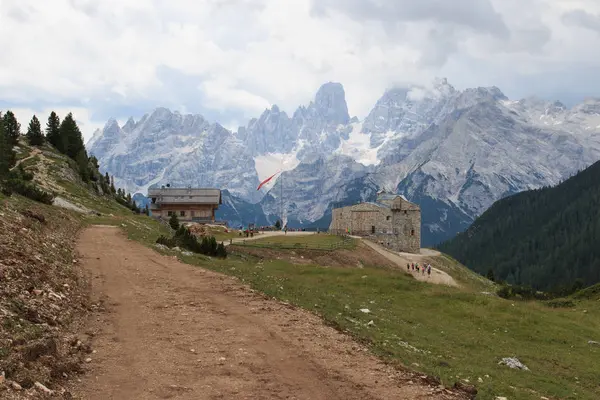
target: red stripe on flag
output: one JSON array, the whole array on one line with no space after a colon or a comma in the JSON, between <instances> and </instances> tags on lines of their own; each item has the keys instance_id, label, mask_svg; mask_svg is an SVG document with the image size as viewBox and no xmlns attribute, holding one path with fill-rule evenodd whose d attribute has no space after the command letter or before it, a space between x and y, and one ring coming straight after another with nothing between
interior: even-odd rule
<instances>
[{"instance_id":1,"label":"red stripe on flag","mask_svg":"<svg viewBox=\"0 0 600 400\"><path fill-rule=\"evenodd\" d=\"M273 175L262 182L260 183L257 189L257 191L261 189L261 187L270 181L273 177L279 173L279 171Z\"/></svg>"}]
</instances>

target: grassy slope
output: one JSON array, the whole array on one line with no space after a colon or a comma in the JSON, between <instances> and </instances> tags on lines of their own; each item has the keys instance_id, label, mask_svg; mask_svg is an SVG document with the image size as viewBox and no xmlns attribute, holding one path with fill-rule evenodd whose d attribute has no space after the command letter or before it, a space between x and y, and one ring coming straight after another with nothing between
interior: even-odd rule
<instances>
[{"instance_id":1,"label":"grassy slope","mask_svg":"<svg viewBox=\"0 0 600 400\"><path fill-rule=\"evenodd\" d=\"M253 246L276 247L280 246L289 247L309 248L318 249L328 249L337 246L347 248L351 248L355 246L355 240L346 241L340 236L324 234L310 234L308 235L300 235L278 236L267 237L246 242L247 244Z\"/></svg>"},{"instance_id":2,"label":"grassy slope","mask_svg":"<svg viewBox=\"0 0 600 400\"><path fill-rule=\"evenodd\" d=\"M550 309L539 303L512 302L480 293L491 286L484 280L468 272L449 257L437 257L435 262L465 285L460 289L418 283L400 271L376 268L328 268L312 265L296 265L280 260L272 260L259 263L258 259L240 254L233 254L226 260L216 260L201 256L186 257L176 252L185 262L239 277L244 282L269 295L316 312L330 323L369 343L375 353L416 370L441 377L444 384L449 385L460 379L467 379L479 388L478 399L492 399L496 396L505 396L511 399L538 399L542 396L570 399L596 399L600 397L597 362L600 357L600 347L588 346L588 340L600 340L600 311L597 298L578 300L575 309ZM130 238L151 246L159 235L168 233L168 228L149 218L131 215L129 211L111 201L102 202L90 192L77 185L60 182L65 189L65 197L101 212L105 216L77 215L82 224L112 224L122 226ZM500 358L516 356L530 368L530 372L513 370L497 365ZM361 313L360 308L369 308L370 314ZM17 197L7 201L22 201ZM44 207L50 213L53 207ZM374 325L366 325L372 320Z\"/></svg>"}]
</instances>

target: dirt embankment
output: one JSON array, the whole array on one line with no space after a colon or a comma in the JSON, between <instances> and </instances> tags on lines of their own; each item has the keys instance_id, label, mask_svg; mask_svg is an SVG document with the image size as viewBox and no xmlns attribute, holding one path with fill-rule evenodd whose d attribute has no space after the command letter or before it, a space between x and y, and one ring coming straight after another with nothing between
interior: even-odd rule
<instances>
[{"instance_id":1,"label":"dirt embankment","mask_svg":"<svg viewBox=\"0 0 600 400\"><path fill-rule=\"evenodd\" d=\"M172 257L163 256L126 238L117 228L95 227L84 232L78 248L83 257L84 265L93 275L93 297L106 300L107 312L98 315L91 328L95 331L94 353L89 364L90 373L73 391L76 398L89 399L301 399L456 399L462 396L428 383L417 375L392 368L373 356L362 346L328 326L313 314L267 298L240 284L236 279L181 263Z\"/></svg>"},{"instance_id":2,"label":"dirt embankment","mask_svg":"<svg viewBox=\"0 0 600 400\"><path fill-rule=\"evenodd\" d=\"M23 200L1 201L0 210L0 399L27 398L44 395L43 387L53 389L60 393L65 380L77 372L86 352L85 344L77 341L72 333L77 327L78 319L87 314L89 287L85 278L79 273L80 269L73 265L75 240L81 222L68 213Z\"/></svg>"}]
</instances>

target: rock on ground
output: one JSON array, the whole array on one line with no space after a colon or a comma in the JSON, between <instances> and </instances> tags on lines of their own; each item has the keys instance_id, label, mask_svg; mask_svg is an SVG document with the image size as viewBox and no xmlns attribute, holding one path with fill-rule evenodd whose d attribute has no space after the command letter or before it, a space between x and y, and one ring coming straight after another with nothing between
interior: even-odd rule
<instances>
[{"instance_id":1,"label":"rock on ground","mask_svg":"<svg viewBox=\"0 0 600 400\"><path fill-rule=\"evenodd\" d=\"M529 370L529 368L518 360L517 358L504 358L497 364L501 365L505 365L513 369Z\"/></svg>"}]
</instances>

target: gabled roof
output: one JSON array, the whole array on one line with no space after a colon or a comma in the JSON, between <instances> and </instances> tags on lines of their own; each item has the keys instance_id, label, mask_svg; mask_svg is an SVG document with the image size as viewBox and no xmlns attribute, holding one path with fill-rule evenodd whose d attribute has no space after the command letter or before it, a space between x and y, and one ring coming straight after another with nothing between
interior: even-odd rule
<instances>
[{"instance_id":1,"label":"gabled roof","mask_svg":"<svg viewBox=\"0 0 600 400\"><path fill-rule=\"evenodd\" d=\"M148 197L156 199L156 204L221 204L221 193L220 189L202 188L156 188L148 190Z\"/></svg>"}]
</instances>

